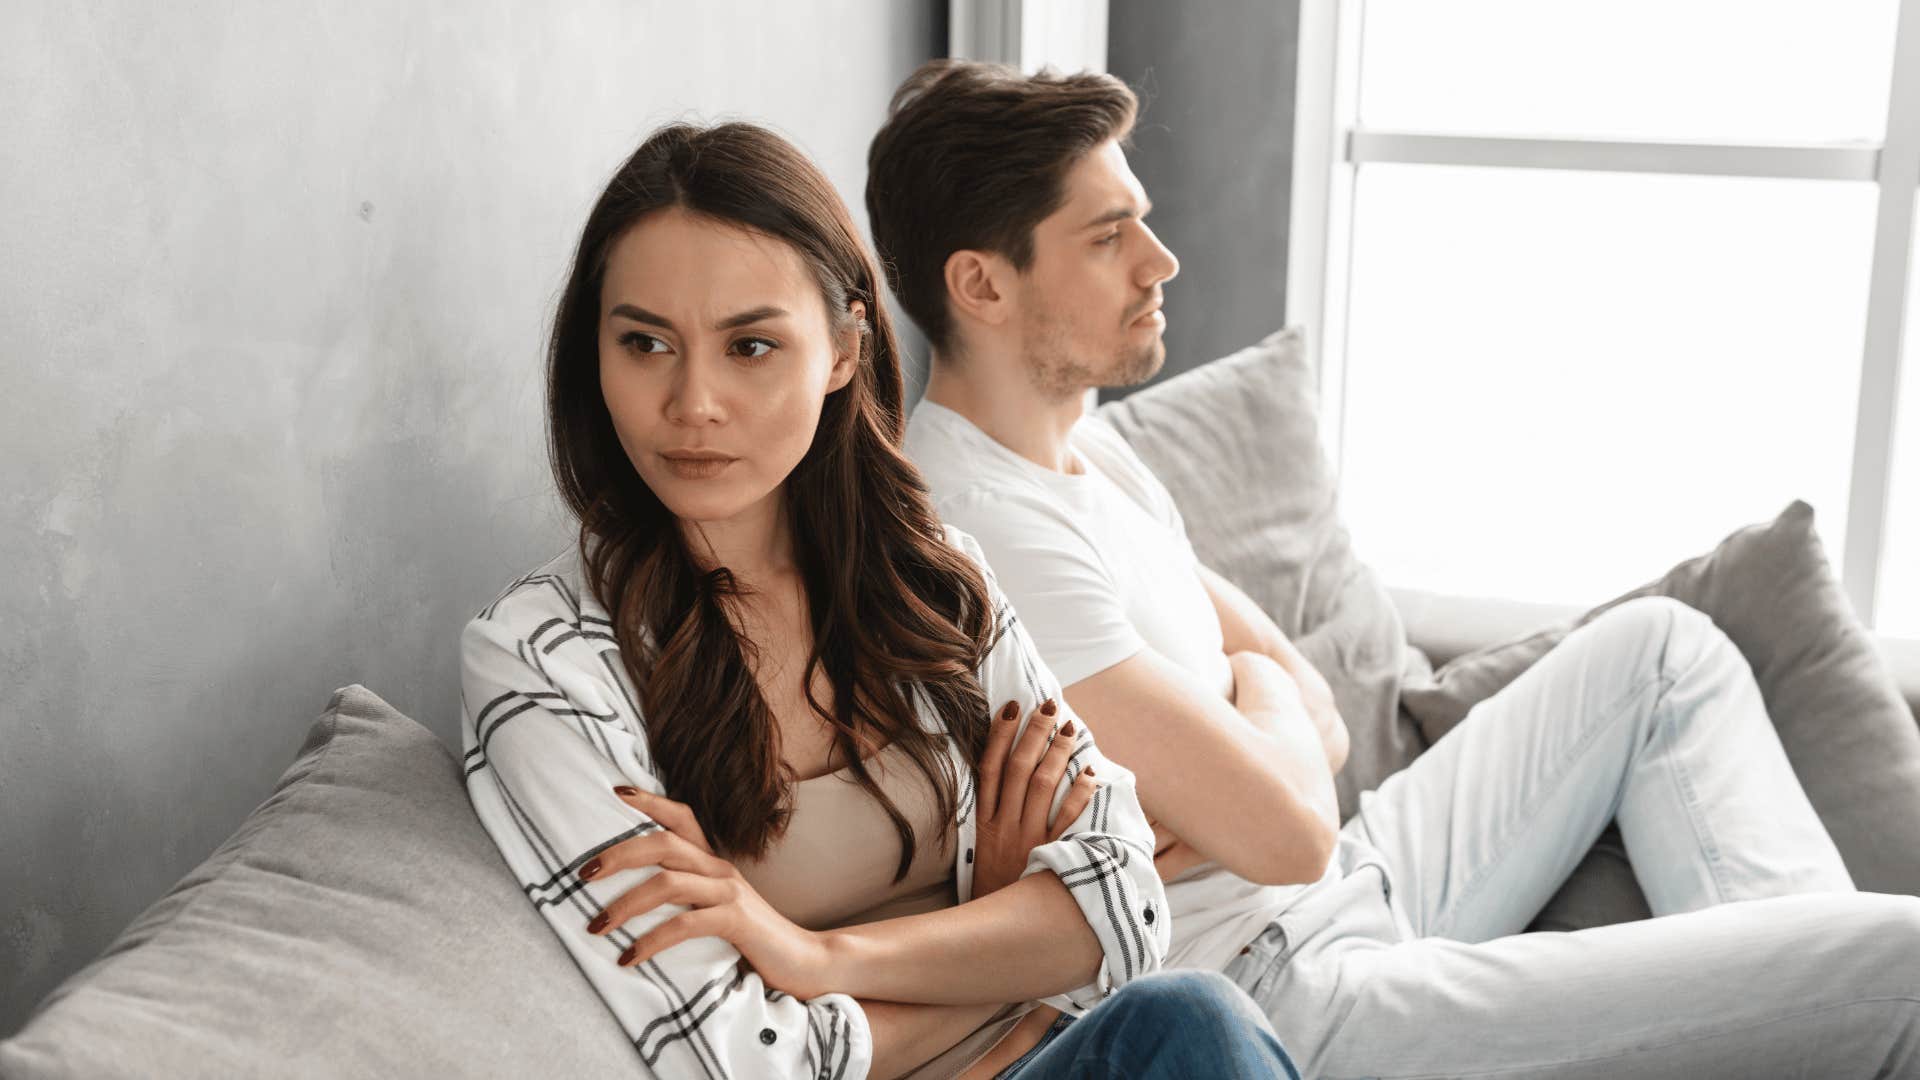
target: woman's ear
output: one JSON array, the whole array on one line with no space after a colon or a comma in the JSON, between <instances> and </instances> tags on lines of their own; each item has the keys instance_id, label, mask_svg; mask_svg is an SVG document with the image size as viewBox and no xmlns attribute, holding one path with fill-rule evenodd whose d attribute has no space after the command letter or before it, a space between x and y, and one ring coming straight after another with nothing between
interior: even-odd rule
<instances>
[{"instance_id":1,"label":"woman's ear","mask_svg":"<svg viewBox=\"0 0 1920 1080\"><path fill-rule=\"evenodd\" d=\"M851 380L856 370L867 339L872 331L867 316L867 308L864 302L856 299L849 303L849 312L854 321L852 349L837 352L835 362L829 374L828 393L836 391L846 386Z\"/></svg>"}]
</instances>

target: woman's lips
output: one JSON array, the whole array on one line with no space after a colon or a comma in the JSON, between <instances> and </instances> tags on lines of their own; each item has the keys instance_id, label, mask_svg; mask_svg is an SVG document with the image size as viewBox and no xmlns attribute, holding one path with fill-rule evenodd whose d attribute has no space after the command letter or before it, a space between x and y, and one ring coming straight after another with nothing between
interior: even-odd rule
<instances>
[{"instance_id":1,"label":"woman's lips","mask_svg":"<svg viewBox=\"0 0 1920 1080\"><path fill-rule=\"evenodd\" d=\"M716 477L739 459L713 452L662 452L659 456L673 474L680 478L694 480Z\"/></svg>"}]
</instances>

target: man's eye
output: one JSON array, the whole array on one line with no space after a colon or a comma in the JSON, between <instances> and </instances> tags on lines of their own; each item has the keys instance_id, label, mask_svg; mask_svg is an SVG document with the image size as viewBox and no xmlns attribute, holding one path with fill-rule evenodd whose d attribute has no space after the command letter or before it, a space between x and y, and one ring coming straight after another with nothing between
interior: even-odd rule
<instances>
[{"instance_id":1,"label":"man's eye","mask_svg":"<svg viewBox=\"0 0 1920 1080\"><path fill-rule=\"evenodd\" d=\"M644 353L656 353L668 351L665 342L652 335L636 331L631 331L618 338L619 342L628 349Z\"/></svg>"},{"instance_id":2,"label":"man's eye","mask_svg":"<svg viewBox=\"0 0 1920 1080\"><path fill-rule=\"evenodd\" d=\"M1121 234L1117 231L1103 236L1096 240L1096 243L1104 246L1114 244L1119 238Z\"/></svg>"},{"instance_id":3,"label":"man's eye","mask_svg":"<svg viewBox=\"0 0 1920 1080\"><path fill-rule=\"evenodd\" d=\"M735 352L743 358L755 360L762 359L771 353L776 347L774 343L766 339L758 338L745 338L735 343L734 348Z\"/></svg>"}]
</instances>

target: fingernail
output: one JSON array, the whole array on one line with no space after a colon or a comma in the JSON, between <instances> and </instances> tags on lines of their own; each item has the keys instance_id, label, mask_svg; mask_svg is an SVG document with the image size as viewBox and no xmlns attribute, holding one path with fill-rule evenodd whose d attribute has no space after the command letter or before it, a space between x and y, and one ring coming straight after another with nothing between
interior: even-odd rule
<instances>
[{"instance_id":1,"label":"fingernail","mask_svg":"<svg viewBox=\"0 0 1920 1080\"><path fill-rule=\"evenodd\" d=\"M1088 776L1094 776L1094 769L1090 766L1082 768L1082 774Z\"/></svg>"},{"instance_id":2,"label":"fingernail","mask_svg":"<svg viewBox=\"0 0 1920 1080\"><path fill-rule=\"evenodd\" d=\"M625 797L636 796L641 794L640 789L629 785L614 786L613 790L616 794Z\"/></svg>"},{"instance_id":3,"label":"fingernail","mask_svg":"<svg viewBox=\"0 0 1920 1080\"><path fill-rule=\"evenodd\" d=\"M596 858L582 866L578 873L578 877L583 880L590 880L601 871L602 865L600 859Z\"/></svg>"},{"instance_id":4,"label":"fingernail","mask_svg":"<svg viewBox=\"0 0 1920 1080\"><path fill-rule=\"evenodd\" d=\"M1042 705L1040 710L1044 715L1052 716L1057 712L1057 707L1055 702L1052 698L1048 698Z\"/></svg>"},{"instance_id":5,"label":"fingernail","mask_svg":"<svg viewBox=\"0 0 1920 1080\"><path fill-rule=\"evenodd\" d=\"M1070 718L1062 726L1060 730L1062 734L1070 737L1074 734L1075 728L1074 721Z\"/></svg>"},{"instance_id":6,"label":"fingernail","mask_svg":"<svg viewBox=\"0 0 1920 1080\"><path fill-rule=\"evenodd\" d=\"M1003 708L1001 712L1001 719L1007 721L1011 721L1017 718L1018 714L1018 704L1014 701L1009 701Z\"/></svg>"},{"instance_id":7,"label":"fingernail","mask_svg":"<svg viewBox=\"0 0 1920 1080\"><path fill-rule=\"evenodd\" d=\"M598 934L605 929L609 921L609 917L607 912L603 911L595 916L586 926L590 933Z\"/></svg>"},{"instance_id":8,"label":"fingernail","mask_svg":"<svg viewBox=\"0 0 1920 1080\"><path fill-rule=\"evenodd\" d=\"M618 963L623 966L632 964L637 954L636 951L636 945L631 945L621 953Z\"/></svg>"}]
</instances>

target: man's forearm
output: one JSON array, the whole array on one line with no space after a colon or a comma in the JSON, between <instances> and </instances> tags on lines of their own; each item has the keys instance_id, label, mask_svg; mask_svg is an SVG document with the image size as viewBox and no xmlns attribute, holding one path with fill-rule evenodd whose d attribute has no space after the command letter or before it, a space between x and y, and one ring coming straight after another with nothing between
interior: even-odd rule
<instances>
[{"instance_id":1,"label":"man's forearm","mask_svg":"<svg viewBox=\"0 0 1920 1080\"><path fill-rule=\"evenodd\" d=\"M826 931L832 966L831 986L854 997L924 1004L977 1004L1034 1000L1067 992L1092 982L1103 958L1099 941L1067 889L1052 872L1032 874L983 898L943 910Z\"/></svg>"},{"instance_id":2,"label":"man's forearm","mask_svg":"<svg viewBox=\"0 0 1920 1080\"><path fill-rule=\"evenodd\" d=\"M1270 741L1279 751L1271 756L1276 768L1322 819L1335 829L1339 827L1338 801L1326 748L1321 735L1306 712L1295 702L1254 697L1250 702L1236 698L1235 707L1255 731L1257 738Z\"/></svg>"}]
</instances>

